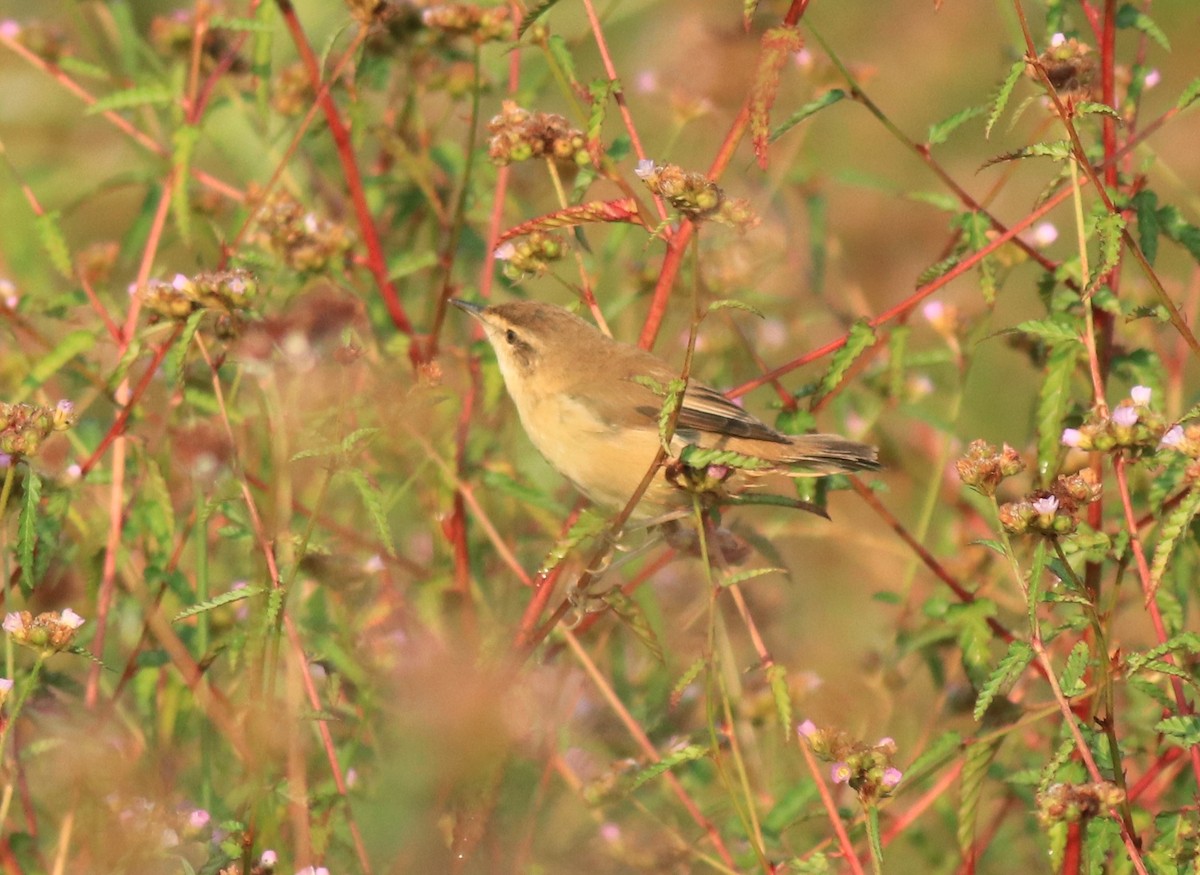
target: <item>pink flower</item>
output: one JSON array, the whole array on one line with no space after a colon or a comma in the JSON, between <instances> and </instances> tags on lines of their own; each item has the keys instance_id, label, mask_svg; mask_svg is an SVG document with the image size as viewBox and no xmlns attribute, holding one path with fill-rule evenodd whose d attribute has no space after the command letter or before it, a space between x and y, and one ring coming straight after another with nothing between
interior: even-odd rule
<instances>
[{"instance_id":1,"label":"pink flower","mask_svg":"<svg viewBox=\"0 0 1200 875\"><path fill-rule=\"evenodd\" d=\"M1080 430L1072 428L1067 428L1062 431L1061 440L1062 444L1069 447L1079 447L1082 442L1082 434Z\"/></svg>"},{"instance_id":2,"label":"pink flower","mask_svg":"<svg viewBox=\"0 0 1200 875\"><path fill-rule=\"evenodd\" d=\"M1162 437L1160 443L1161 446L1173 448L1179 448L1186 438L1182 426L1177 424L1171 427Z\"/></svg>"},{"instance_id":3,"label":"pink flower","mask_svg":"<svg viewBox=\"0 0 1200 875\"><path fill-rule=\"evenodd\" d=\"M1111 419L1117 426L1127 428L1131 427L1137 423L1140 416L1134 407L1126 405L1121 405L1116 408L1111 415Z\"/></svg>"},{"instance_id":4,"label":"pink flower","mask_svg":"<svg viewBox=\"0 0 1200 875\"><path fill-rule=\"evenodd\" d=\"M845 762L836 762L831 768L831 778L835 784L847 783L850 779L852 775L852 771L849 765Z\"/></svg>"},{"instance_id":5,"label":"pink flower","mask_svg":"<svg viewBox=\"0 0 1200 875\"><path fill-rule=\"evenodd\" d=\"M1144 406L1149 404L1153 390L1149 387L1138 385L1131 388L1130 396L1135 405Z\"/></svg>"},{"instance_id":6,"label":"pink flower","mask_svg":"<svg viewBox=\"0 0 1200 875\"><path fill-rule=\"evenodd\" d=\"M903 776L901 771L894 767L890 767L885 770L881 779L881 784L884 789L890 790L895 788L900 782Z\"/></svg>"}]
</instances>

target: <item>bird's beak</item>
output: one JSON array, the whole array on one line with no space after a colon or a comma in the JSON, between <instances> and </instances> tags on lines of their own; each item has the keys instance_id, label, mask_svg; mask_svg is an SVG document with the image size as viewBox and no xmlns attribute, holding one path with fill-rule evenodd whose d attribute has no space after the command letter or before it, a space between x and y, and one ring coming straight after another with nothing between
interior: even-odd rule
<instances>
[{"instance_id":1,"label":"bird's beak","mask_svg":"<svg viewBox=\"0 0 1200 875\"><path fill-rule=\"evenodd\" d=\"M481 318L483 313L486 308L482 305L460 299L449 299L450 303L477 318Z\"/></svg>"}]
</instances>

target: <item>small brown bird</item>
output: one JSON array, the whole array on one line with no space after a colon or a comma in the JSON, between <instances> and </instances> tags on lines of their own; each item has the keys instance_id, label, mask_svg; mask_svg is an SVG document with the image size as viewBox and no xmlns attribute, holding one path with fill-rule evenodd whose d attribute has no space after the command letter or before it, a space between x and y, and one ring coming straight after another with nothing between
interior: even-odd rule
<instances>
[{"instance_id":1,"label":"small brown bird","mask_svg":"<svg viewBox=\"0 0 1200 875\"><path fill-rule=\"evenodd\" d=\"M538 302L518 302L486 306L453 299L454 304L479 319L495 352L503 378L528 436L547 461L593 501L608 508L622 509L633 495L660 448L659 418L667 399L653 385L665 388L680 372L652 353L607 337L589 323L560 307ZM674 458L688 445L729 451L768 463L751 471L717 466L720 493L736 492L750 476L765 473L812 476L880 468L875 448L832 434L785 435L768 426L708 386L689 379L669 450ZM652 479L632 517L643 521L692 506L692 496L667 465Z\"/></svg>"}]
</instances>

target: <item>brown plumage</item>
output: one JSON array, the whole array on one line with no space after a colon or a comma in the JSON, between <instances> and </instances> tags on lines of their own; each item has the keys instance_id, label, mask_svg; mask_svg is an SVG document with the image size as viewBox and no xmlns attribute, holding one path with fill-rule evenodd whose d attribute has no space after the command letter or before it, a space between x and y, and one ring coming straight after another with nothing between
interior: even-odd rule
<instances>
[{"instance_id":1,"label":"brown plumage","mask_svg":"<svg viewBox=\"0 0 1200 875\"><path fill-rule=\"evenodd\" d=\"M527 434L544 457L591 499L610 508L621 508L633 494L659 449L658 420L665 398L637 378L645 378L664 387L679 376L679 371L648 351L610 339L586 321L561 308L538 302L517 302L486 307L454 301L482 322ZM833 434L786 435L768 426L708 386L689 379L670 449L675 456L687 445L724 449L771 463L753 474L774 471L798 477L880 468L874 448ZM663 471L651 482L634 516L643 518L692 504L690 493L670 483ZM722 487L736 492L752 474L740 471Z\"/></svg>"}]
</instances>

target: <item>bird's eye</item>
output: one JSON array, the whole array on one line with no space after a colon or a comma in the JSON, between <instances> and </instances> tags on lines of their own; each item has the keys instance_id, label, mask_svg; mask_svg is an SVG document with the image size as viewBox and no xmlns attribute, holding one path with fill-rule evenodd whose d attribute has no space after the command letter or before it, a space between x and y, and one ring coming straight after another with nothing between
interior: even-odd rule
<instances>
[{"instance_id":1,"label":"bird's eye","mask_svg":"<svg viewBox=\"0 0 1200 875\"><path fill-rule=\"evenodd\" d=\"M515 344L517 341L517 335L515 331L511 329L508 329L505 334L505 338L509 344Z\"/></svg>"}]
</instances>

